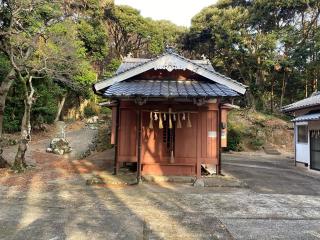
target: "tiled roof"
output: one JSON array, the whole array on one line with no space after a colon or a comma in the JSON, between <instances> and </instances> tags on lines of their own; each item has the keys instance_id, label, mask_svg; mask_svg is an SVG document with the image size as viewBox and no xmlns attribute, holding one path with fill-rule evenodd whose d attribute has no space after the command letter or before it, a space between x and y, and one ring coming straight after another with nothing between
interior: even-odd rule
<instances>
[{"instance_id":1,"label":"tiled roof","mask_svg":"<svg viewBox=\"0 0 320 240\"><path fill-rule=\"evenodd\" d=\"M122 63L114 76L108 79L105 79L94 84L94 90L99 93L103 93L105 91L111 86L122 81L126 81L131 78L149 70L153 69L158 70L160 69L169 71L178 70L188 70L193 72L205 78L214 83L218 83L226 86L242 95L246 92L246 86L226 76L215 71L209 61L205 59L201 60L191 60L173 52L167 52L157 57L152 59L129 58L125 58L123 63Z\"/></svg>"},{"instance_id":2,"label":"tiled roof","mask_svg":"<svg viewBox=\"0 0 320 240\"><path fill-rule=\"evenodd\" d=\"M133 68L143 64L147 62L151 61L154 59L136 58L125 58L119 67L116 72L116 75L127 71ZM201 66L202 67L208 69L206 70L214 71L214 69L211 64L210 61L204 60L189 60L193 63Z\"/></svg>"},{"instance_id":3,"label":"tiled roof","mask_svg":"<svg viewBox=\"0 0 320 240\"><path fill-rule=\"evenodd\" d=\"M116 83L108 88L104 93L104 96L109 97L128 97L132 96L153 97L168 97L166 98L175 97L206 97L229 96L238 96L238 93L228 87L221 84L215 83L198 81L190 80L179 81L171 80L135 80L131 81L125 81Z\"/></svg>"},{"instance_id":4,"label":"tiled roof","mask_svg":"<svg viewBox=\"0 0 320 240\"><path fill-rule=\"evenodd\" d=\"M308 114L300 116L292 120L292 122L310 121L320 120L320 113L311 113L313 114Z\"/></svg>"},{"instance_id":5,"label":"tiled roof","mask_svg":"<svg viewBox=\"0 0 320 240\"><path fill-rule=\"evenodd\" d=\"M315 92L317 93L313 93L311 97L307 98L291 104L283 107L282 110L284 112L290 112L301 109L315 106L319 105L320 107L320 92Z\"/></svg>"}]
</instances>

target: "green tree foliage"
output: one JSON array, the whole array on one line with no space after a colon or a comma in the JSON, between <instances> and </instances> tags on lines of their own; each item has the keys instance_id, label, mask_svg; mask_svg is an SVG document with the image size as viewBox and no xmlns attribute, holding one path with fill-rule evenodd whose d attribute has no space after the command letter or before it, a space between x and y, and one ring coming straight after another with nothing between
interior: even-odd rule
<instances>
[{"instance_id":1,"label":"green tree foliage","mask_svg":"<svg viewBox=\"0 0 320 240\"><path fill-rule=\"evenodd\" d=\"M121 5L120 6L114 5L110 5L105 14L108 25L111 49L115 57L126 56L129 52L136 56L149 57L153 55L158 54L164 50L165 46L170 44L174 45L179 37L185 30L183 27L179 27L168 21L155 21L149 18L145 18L141 16L139 11L129 6Z\"/></svg>"},{"instance_id":2,"label":"green tree foliage","mask_svg":"<svg viewBox=\"0 0 320 240\"><path fill-rule=\"evenodd\" d=\"M0 101L0 138L2 138L3 122L6 132L21 130L21 137L14 167L19 170L25 167L24 157L31 134L31 125L35 126L39 123L50 123L59 120L60 114L66 101L68 102L67 106L71 106L72 98L67 96L78 96L79 99L92 97L91 85L97 80L98 76L111 75L119 64L119 58L131 52L137 56L151 56L161 52L166 44L174 44L180 34L185 30L165 21L155 21L142 17L138 11L126 6L115 6L112 0L66 1L32 0L2 0L0 4ZM0 167L7 165L0 156Z\"/></svg>"},{"instance_id":3,"label":"green tree foliage","mask_svg":"<svg viewBox=\"0 0 320 240\"><path fill-rule=\"evenodd\" d=\"M275 1L261 0L252 1L238 0L221 0L216 4L206 8L193 18L190 30L183 36L182 47L193 55L199 55L204 54L209 57L216 70L225 74L249 86L245 104L255 109L270 111L279 110L283 105L304 97L318 89L319 61L319 24L320 2L315 0L305 1L293 1L279 0Z\"/></svg>"}]
</instances>

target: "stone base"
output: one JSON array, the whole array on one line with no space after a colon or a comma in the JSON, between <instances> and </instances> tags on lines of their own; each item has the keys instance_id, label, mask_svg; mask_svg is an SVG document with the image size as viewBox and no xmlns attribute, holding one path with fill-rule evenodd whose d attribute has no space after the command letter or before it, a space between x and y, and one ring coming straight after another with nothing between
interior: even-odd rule
<instances>
[{"instance_id":1,"label":"stone base","mask_svg":"<svg viewBox=\"0 0 320 240\"><path fill-rule=\"evenodd\" d=\"M199 178L195 180L193 184L194 187L205 187L205 183L203 179L201 178Z\"/></svg>"},{"instance_id":2,"label":"stone base","mask_svg":"<svg viewBox=\"0 0 320 240\"><path fill-rule=\"evenodd\" d=\"M195 178L190 176L163 176L147 175L143 175L143 180L149 182L166 182L183 183L190 183L194 182Z\"/></svg>"}]
</instances>

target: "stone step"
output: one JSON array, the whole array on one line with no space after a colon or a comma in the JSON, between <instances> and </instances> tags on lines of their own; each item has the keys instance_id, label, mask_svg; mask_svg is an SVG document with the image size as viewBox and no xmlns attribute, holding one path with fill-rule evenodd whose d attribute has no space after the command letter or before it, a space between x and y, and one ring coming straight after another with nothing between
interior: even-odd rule
<instances>
[{"instance_id":1,"label":"stone step","mask_svg":"<svg viewBox=\"0 0 320 240\"><path fill-rule=\"evenodd\" d=\"M195 181L195 177L189 176L166 176L148 175L143 175L142 177L144 181L149 182L156 182L154 183L167 182L184 183L192 183Z\"/></svg>"},{"instance_id":2,"label":"stone step","mask_svg":"<svg viewBox=\"0 0 320 240\"><path fill-rule=\"evenodd\" d=\"M274 147L270 145L266 145L264 146L263 147L264 151L266 154L273 155L281 155L281 153Z\"/></svg>"}]
</instances>

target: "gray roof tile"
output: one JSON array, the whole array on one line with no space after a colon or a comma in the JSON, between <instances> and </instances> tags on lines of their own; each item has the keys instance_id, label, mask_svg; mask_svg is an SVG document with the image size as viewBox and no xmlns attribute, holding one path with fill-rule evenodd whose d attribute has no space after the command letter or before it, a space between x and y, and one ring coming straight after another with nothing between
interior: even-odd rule
<instances>
[{"instance_id":1,"label":"gray roof tile","mask_svg":"<svg viewBox=\"0 0 320 240\"><path fill-rule=\"evenodd\" d=\"M289 105L283 107L282 110L284 112L290 112L301 109L315 106L319 105L320 107L320 92L315 92L317 93L313 93L310 97L296 102Z\"/></svg>"},{"instance_id":2,"label":"gray roof tile","mask_svg":"<svg viewBox=\"0 0 320 240\"><path fill-rule=\"evenodd\" d=\"M320 120L320 113L311 113L313 114L308 114L300 116L292 120L292 122L310 121Z\"/></svg>"},{"instance_id":3,"label":"gray roof tile","mask_svg":"<svg viewBox=\"0 0 320 240\"><path fill-rule=\"evenodd\" d=\"M129 97L133 96L152 97L206 97L229 96L238 96L238 93L232 90L226 86L216 83L206 82L202 82L190 80L180 81L170 80L172 81L164 80L134 80L132 81L125 81L116 83L108 88L103 94L107 97Z\"/></svg>"}]
</instances>

